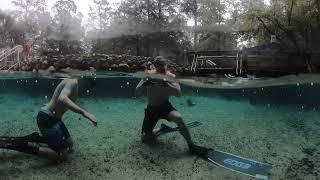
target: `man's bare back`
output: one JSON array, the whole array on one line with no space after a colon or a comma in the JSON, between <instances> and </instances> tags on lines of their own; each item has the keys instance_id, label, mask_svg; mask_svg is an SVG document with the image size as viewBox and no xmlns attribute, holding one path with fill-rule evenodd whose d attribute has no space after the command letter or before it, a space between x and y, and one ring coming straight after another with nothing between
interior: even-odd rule
<instances>
[{"instance_id":1,"label":"man's bare back","mask_svg":"<svg viewBox=\"0 0 320 180\"><path fill-rule=\"evenodd\" d=\"M77 79L64 79L56 88L50 102L43 108L53 113L55 117L60 118L62 117L64 113L68 110L72 110L72 111L82 115L86 118L90 120L95 126L96 124L96 117L92 114L83 109L76 104L75 103L78 97L79 80Z\"/></svg>"},{"instance_id":2,"label":"man's bare back","mask_svg":"<svg viewBox=\"0 0 320 180\"><path fill-rule=\"evenodd\" d=\"M52 97L50 101L46 106L45 109L49 110L51 112L55 115L55 117L61 118L63 115L68 109L68 108L62 100L63 97L65 96L69 97L74 103L77 100L78 96L78 83L77 79L65 79L57 86Z\"/></svg>"}]
</instances>

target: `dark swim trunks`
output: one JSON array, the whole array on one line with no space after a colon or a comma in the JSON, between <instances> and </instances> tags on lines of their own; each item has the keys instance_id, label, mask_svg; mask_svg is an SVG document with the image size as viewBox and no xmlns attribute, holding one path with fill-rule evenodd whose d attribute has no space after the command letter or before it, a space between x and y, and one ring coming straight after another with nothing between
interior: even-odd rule
<instances>
[{"instance_id":1,"label":"dark swim trunks","mask_svg":"<svg viewBox=\"0 0 320 180\"><path fill-rule=\"evenodd\" d=\"M48 146L56 152L60 152L65 149L69 147L70 145L67 141L67 140L70 136L70 135L65 125L61 120L62 119L54 117L53 113L47 110L40 110L37 116L37 123L43 138L43 141L48 144Z\"/></svg>"},{"instance_id":2,"label":"dark swim trunks","mask_svg":"<svg viewBox=\"0 0 320 180\"><path fill-rule=\"evenodd\" d=\"M145 110L145 115L142 128L142 133L151 133L159 120L160 119L165 119L168 117L169 113L176 110L169 101L165 103L158 106L150 106L149 104Z\"/></svg>"}]
</instances>

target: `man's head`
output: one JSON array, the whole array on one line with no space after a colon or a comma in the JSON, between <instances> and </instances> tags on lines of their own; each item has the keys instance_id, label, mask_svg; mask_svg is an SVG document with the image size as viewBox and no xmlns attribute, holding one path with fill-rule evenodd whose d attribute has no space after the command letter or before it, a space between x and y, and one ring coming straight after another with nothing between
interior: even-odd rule
<instances>
[{"instance_id":1,"label":"man's head","mask_svg":"<svg viewBox=\"0 0 320 180\"><path fill-rule=\"evenodd\" d=\"M167 63L165 59L161 56L157 56L155 59L155 62L154 60L153 64L155 67L158 73L165 73L166 71L166 67Z\"/></svg>"}]
</instances>

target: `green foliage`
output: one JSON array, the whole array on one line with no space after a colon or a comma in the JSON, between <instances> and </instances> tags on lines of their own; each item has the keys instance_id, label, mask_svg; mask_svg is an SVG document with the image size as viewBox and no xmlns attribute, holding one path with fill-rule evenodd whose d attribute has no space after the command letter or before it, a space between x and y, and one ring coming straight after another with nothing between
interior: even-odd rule
<instances>
[{"instance_id":1,"label":"green foliage","mask_svg":"<svg viewBox=\"0 0 320 180\"><path fill-rule=\"evenodd\" d=\"M215 50L236 49L239 41L246 41L249 46L265 44L269 43L271 36L275 35L279 43L284 47L301 51L306 50L320 50L320 0L271 0L268 5L262 0L239 0L235 1L229 0L122 0L118 8L112 10L108 0L91 0L87 33L82 25L83 15L77 11L77 7L74 0L57 0L53 7L52 16L47 10L45 0L12 0L15 9L12 17L0 13L0 44L4 46L13 42L23 44L24 37L20 34L28 34L34 46L39 48L43 53L50 52L62 54L89 52L91 47L91 53L129 54L143 56L154 56L161 55L181 60L183 51L192 49L191 44L195 50ZM187 26L188 19L194 21L194 27Z\"/></svg>"},{"instance_id":2,"label":"green foliage","mask_svg":"<svg viewBox=\"0 0 320 180\"><path fill-rule=\"evenodd\" d=\"M55 15L50 24L47 31L47 43L45 48L50 50L59 54L67 54L74 53L79 54L83 52L80 41L83 39L85 31L81 24L83 16L81 13L77 13L77 7L73 0L60 0L55 3L53 10Z\"/></svg>"},{"instance_id":3,"label":"green foliage","mask_svg":"<svg viewBox=\"0 0 320 180\"><path fill-rule=\"evenodd\" d=\"M41 33L42 30L43 32L48 24L46 22L50 21L50 16L48 12L47 13L46 1L44 0L12 0L12 3L15 7L14 15L16 20L22 24L23 24L25 32L28 33L33 34L31 35L35 36Z\"/></svg>"},{"instance_id":4,"label":"green foliage","mask_svg":"<svg viewBox=\"0 0 320 180\"><path fill-rule=\"evenodd\" d=\"M258 3L253 3L249 1L242 0L243 11L240 20L241 24L240 28L244 34L252 39L255 39L258 44L269 43L271 35L276 35L277 39L284 47L301 51L309 49L319 50L319 40L320 34L319 30L320 24L320 1L316 0L272 0L270 6L265 6L262 2Z\"/></svg>"},{"instance_id":5,"label":"green foliage","mask_svg":"<svg viewBox=\"0 0 320 180\"><path fill-rule=\"evenodd\" d=\"M186 23L185 19L180 15L177 12L175 8L178 3L174 0L128 0L122 2L117 10L113 12L113 16L109 27L103 33L105 38L95 39L93 42L93 46L92 53L99 53L129 54L133 55L144 56L152 56L163 55L167 57L178 58L182 58L184 48L190 48L189 43L183 31L183 28Z\"/></svg>"},{"instance_id":6,"label":"green foliage","mask_svg":"<svg viewBox=\"0 0 320 180\"><path fill-rule=\"evenodd\" d=\"M15 8L13 12L14 17L17 25L16 26L21 32L19 36L20 40L14 43L22 44L26 41L33 45L33 53L37 53L41 46L43 46L43 43L46 37L46 31L51 19L50 13L47 11L46 0L13 0L11 1Z\"/></svg>"},{"instance_id":7,"label":"green foliage","mask_svg":"<svg viewBox=\"0 0 320 180\"><path fill-rule=\"evenodd\" d=\"M89 15L90 19L90 22L93 27L93 28L97 29L101 31L106 29L108 24L109 24L110 14L111 8L108 1L106 0L93 0L93 4L89 6L90 10Z\"/></svg>"},{"instance_id":8,"label":"green foliage","mask_svg":"<svg viewBox=\"0 0 320 180\"><path fill-rule=\"evenodd\" d=\"M14 19L14 18L0 11L0 48L9 46L13 46L14 44L18 44L23 42L23 33L22 31L17 29L15 20Z\"/></svg>"}]
</instances>

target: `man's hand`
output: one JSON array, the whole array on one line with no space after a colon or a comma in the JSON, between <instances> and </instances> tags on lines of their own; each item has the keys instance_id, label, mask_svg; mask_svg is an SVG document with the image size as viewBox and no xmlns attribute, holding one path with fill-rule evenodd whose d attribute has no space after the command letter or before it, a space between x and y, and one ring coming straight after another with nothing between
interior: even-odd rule
<instances>
[{"instance_id":1,"label":"man's hand","mask_svg":"<svg viewBox=\"0 0 320 180\"><path fill-rule=\"evenodd\" d=\"M153 74L157 74L157 70L155 69L151 69L153 70L146 70L146 73L152 75Z\"/></svg>"},{"instance_id":2,"label":"man's hand","mask_svg":"<svg viewBox=\"0 0 320 180\"><path fill-rule=\"evenodd\" d=\"M166 75L167 75L174 78L177 76L175 74L168 70L166 71Z\"/></svg>"},{"instance_id":3,"label":"man's hand","mask_svg":"<svg viewBox=\"0 0 320 180\"><path fill-rule=\"evenodd\" d=\"M85 111L83 114L83 116L90 120L94 125L95 126L97 126L97 119L94 115L90 113Z\"/></svg>"}]
</instances>

